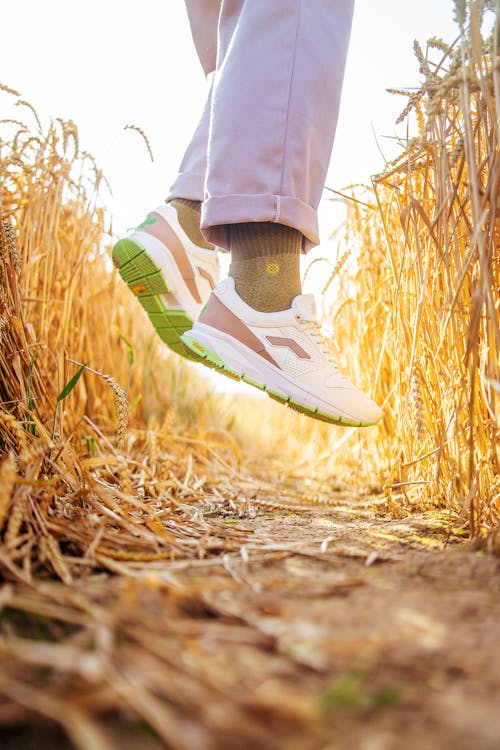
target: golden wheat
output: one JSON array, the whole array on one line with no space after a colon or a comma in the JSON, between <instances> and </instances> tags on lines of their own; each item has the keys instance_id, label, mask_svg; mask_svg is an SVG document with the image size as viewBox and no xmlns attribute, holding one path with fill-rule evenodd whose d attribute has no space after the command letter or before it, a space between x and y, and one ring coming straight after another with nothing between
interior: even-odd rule
<instances>
[{"instance_id":1,"label":"golden wheat","mask_svg":"<svg viewBox=\"0 0 500 750\"><path fill-rule=\"evenodd\" d=\"M415 49L424 81L419 91L411 93L402 120L417 106L418 136L410 141L407 151L376 180L368 201L376 200L379 212L361 211L362 205L348 203L348 234L361 239L357 270L347 269L340 279L340 293L330 306L347 362L357 382L363 383L366 373L375 374L371 392L384 404L385 422L375 442L367 432L356 435L369 468L404 488L409 507L443 505L460 511L475 535L488 535L497 525L500 407L498 389L500 345L500 217L498 196L500 183L499 110L500 75L497 40L499 29L498 12L493 36L483 41L480 34L485 8L474 2L470 7L458 2L456 12L462 26L462 37L456 45L428 44L428 59L417 44ZM354 443L348 440L336 459L342 462ZM433 48L445 53L436 61L432 57Z\"/></svg>"}]
</instances>

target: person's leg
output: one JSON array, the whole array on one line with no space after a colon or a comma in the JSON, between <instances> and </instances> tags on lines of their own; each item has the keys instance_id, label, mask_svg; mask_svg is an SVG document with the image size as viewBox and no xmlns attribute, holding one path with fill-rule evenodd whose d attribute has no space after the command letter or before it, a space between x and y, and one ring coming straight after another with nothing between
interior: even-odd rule
<instances>
[{"instance_id":1,"label":"person's leg","mask_svg":"<svg viewBox=\"0 0 500 750\"><path fill-rule=\"evenodd\" d=\"M128 237L120 239L113 247L113 259L122 277L147 313L154 327L162 339L171 349L184 356L193 357L180 339L182 333L190 328L218 280L219 266L217 253L200 232L200 208L204 188L210 107L210 94L203 115L184 157L179 176L165 205L157 207ZM188 0L188 10L196 48L205 71L209 72L214 63L217 40L216 18L220 0Z\"/></svg>"},{"instance_id":2,"label":"person's leg","mask_svg":"<svg viewBox=\"0 0 500 750\"><path fill-rule=\"evenodd\" d=\"M219 25L219 45L217 70L212 100L205 199L202 209L202 229L208 239L232 252L231 274L235 279L238 292L250 305L260 310L277 310L286 308L300 291L299 252L318 243L317 210L328 166L336 125L354 0L223 0Z\"/></svg>"},{"instance_id":3,"label":"person's leg","mask_svg":"<svg viewBox=\"0 0 500 750\"><path fill-rule=\"evenodd\" d=\"M185 0L186 7L191 28L193 39L197 53L206 76L215 71L217 55L217 37L219 17L222 0Z\"/></svg>"},{"instance_id":4,"label":"person's leg","mask_svg":"<svg viewBox=\"0 0 500 750\"><path fill-rule=\"evenodd\" d=\"M218 62L212 101L205 200L202 211L202 227L210 240L232 250L231 276L218 284L191 330L181 337L187 347L220 372L243 380L267 392L271 397L317 419L345 425L371 425L381 420L381 409L340 372L317 322L313 295L300 295L299 253L318 242L316 212L325 179L336 123L354 0L223 0L219 28Z\"/></svg>"},{"instance_id":5,"label":"person's leg","mask_svg":"<svg viewBox=\"0 0 500 750\"><path fill-rule=\"evenodd\" d=\"M201 202L203 201L206 172L209 126L212 100L211 86L201 118L183 157L178 176L170 190L167 199L177 211L180 223L192 241L204 247L213 247L202 235L200 229ZM217 37L221 0L185 0L193 40L200 62L207 77L215 71L217 55Z\"/></svg>"},{"instance_id":6,"label":"person's leg","mask_svg":"<svg viewBox=\"0 0 500 750\"><path fill-rule=\"evenodd\" d=\"M211 88L200 120L181 162L179 173L166 199L178 212L179 220L184 230L195 244L207 247L214 247L202 234L200 229L201 217L201 209L204 193L204 186L206 174L208 137L211 106Z\"/></svg>"}]
</instances>

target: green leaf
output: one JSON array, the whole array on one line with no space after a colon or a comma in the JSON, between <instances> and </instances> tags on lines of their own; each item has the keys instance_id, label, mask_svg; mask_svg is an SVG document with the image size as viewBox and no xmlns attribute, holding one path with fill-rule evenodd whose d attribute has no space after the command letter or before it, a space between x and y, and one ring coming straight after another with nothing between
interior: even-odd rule
<instances>
[{"instance_id":1,"label":"green leaf","mask_svg":"<svg viewBox=\"0 0 500 750\"><path fill-rule=\"evenodd\" d=\"M82 365L71 379L67 383L61 391L57 397L57 402L59 402L66 398L76 385L84 370L87 365Z\"/></svg>"},{"instance_id":2,"label":"green leaf","mask_svg":"<svg viewBox=\"0 0 500 750\"><path fill-rule=\"evenodd\" d=\"M118 329L118 333L119 339L123 341L127 349L128 353L128 358L129 364L131 367L134 363L134 354L132 345L130 343L120 331Z\"/></svg>"},{"instance_id":3,"label":"green leaf","mask_svg":"<svg viewBox=\"0 0 500 750\"><path fill-rule=\"evenodd\" d=\"M35 424L33 418L29 415L27 422L27 429L30 434L35 435L36 435L36 429Z\"/></svg>"},{"instance_id":4,"label":"green leaf","mask_svg":"<svg viewBox=\"0 0 500 750\"><path fill-rule=\"evenodd\" d=\"M95 449L96 445L94 437L87 435L84 439L87 446L87 449L91 457L94 457L95 453Z\"/></svg>"},{"instance_id":5,"label":"green leaf","mask_svg":"<svg viewBox=\"0 0 500 750\"><path fill-rule=\"evenodd\" d=\"M30 360L28 374L28 379L26 393L26 404L29 411L33 411L33 399L31 393L33 376L33 372L35 359L33 355Z\"/></svg>"},{"instance_id":6,"label":"green leaf","mask_svg":"<svg viewBox=\"0 0 500 750\"><path fill-rule=\"evenodd\" d=\"M30 413L27 422L27 429L30 434L36 435L36 430L34 421L31 415L34 405L34 401L32 397L32 391L33 371L35 362L35 358L33 355L30 360L28 374L28 378L26 392L26 404L27 408Z\"/></svg>"},{"instance_id":7,"label":"green leaf","mask_svg":"<svg viewBox=\"0 0 500 750\"><path fill-rule=\"evenodd\" d=\"M142 394L138 394L131 404L129 408L128 412L129 416L141 400L142 398Z\"/></svg>"}]
</instances>

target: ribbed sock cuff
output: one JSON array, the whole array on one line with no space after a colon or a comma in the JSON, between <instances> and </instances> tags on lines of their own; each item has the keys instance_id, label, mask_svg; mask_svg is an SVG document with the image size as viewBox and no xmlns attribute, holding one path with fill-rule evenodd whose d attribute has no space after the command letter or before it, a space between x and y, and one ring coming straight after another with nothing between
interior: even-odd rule
<instances>
[{"instance_id":1,"label":"ribbed sock cuff","mask_svg":"<svg viewBox=\"0 0 500 750\"><path fill-rule=\"evenodd\" d=\"M254 258L277 254L281 255L292 254L300 254L302 246L302 234L297 230L291 227L271 222L246 222L237 224L231 224L229 228L230 248L233 260L238 260L246 258Z\"/></svg>"}]
</instances>

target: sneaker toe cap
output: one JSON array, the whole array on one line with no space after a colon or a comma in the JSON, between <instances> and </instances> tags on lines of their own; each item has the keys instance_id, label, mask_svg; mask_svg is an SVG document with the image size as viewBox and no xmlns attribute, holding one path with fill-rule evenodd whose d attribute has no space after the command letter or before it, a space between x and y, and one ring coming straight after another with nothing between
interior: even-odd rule
<instances>
[{"instance_id":1,"label":"sneaker toe cap","mask_svg":"<svg viewBox=\"0 0 500 750\"><path fill-rule=\"evenodd\" d=\"M336 404L352 421L368 425L377 423L382 419L383 415L382 409L371 399L361 391L354 387L348 388L337 388L331 388L333 398L332 402Z\"/></svg>"}]
</instances>

